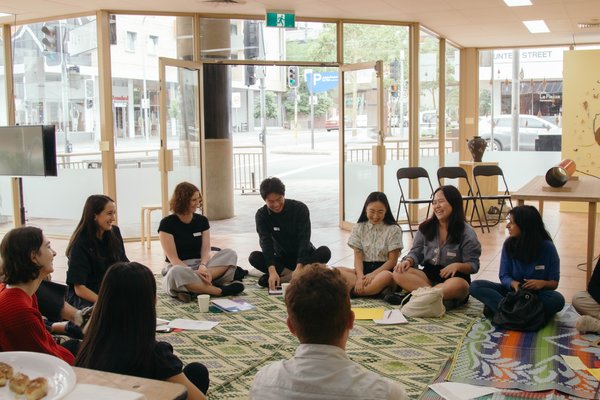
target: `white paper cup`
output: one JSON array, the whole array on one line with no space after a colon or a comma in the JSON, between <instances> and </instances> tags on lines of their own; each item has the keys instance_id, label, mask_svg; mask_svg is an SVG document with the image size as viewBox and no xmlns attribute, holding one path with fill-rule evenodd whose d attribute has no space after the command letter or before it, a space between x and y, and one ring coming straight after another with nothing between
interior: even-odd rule
<instances>
[{"instance_id":1,"label":"white paper cup","mask_svg":"<svg viewBox=\"0 0 600 400\"><path fill-rule=\"evenodd\" d=\"M206 294L200 294L202 295L198 295L197 299L199 308L200 308L200 312L204 313L209 311L210 295Z\"/></svg>"},{"instance_id":2,"label":"white paper cup","mask_svg":"<svg viewBox=\"0 0 600 400\"><path fill-rule=\"evenodd\" d=\"M290 283L283 283L281 284L282 290L282 295L285 299L285 296L286 290Z\"/></svg>"}]
</instances>

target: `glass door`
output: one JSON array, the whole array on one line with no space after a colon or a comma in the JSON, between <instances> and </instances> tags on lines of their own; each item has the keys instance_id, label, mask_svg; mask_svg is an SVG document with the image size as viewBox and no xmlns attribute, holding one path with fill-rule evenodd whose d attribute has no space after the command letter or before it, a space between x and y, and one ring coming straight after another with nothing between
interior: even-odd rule
<instances>
[{"instance_id":1,"label":"glass door","mask_svg":"<svg viewBox=\"0 0 600 400\"><path fill-rule=\"evenodd\" d=\"M341 114L339 118L340 136L340 154L341 186L340 218L342 228L347 229L358 219L365 199L371 191L384 191L384 170L385 154L384 139L386 126L384 113L383 70L383 61L354 64L340 66L340 106Z\"/></svg>"},{"instance_id":2,"label":"glass door","mask_svg":"<svg viewBox=\"0 0 600 400\"><path fill-rule=\"evenodd\" d=\"M160 58L160 114L161 138L160 155L161 187L163 215L167 215L169 211L168 200L175 186L182 181L187 181L193 183L204 193L204 134L201 110L203 106L202 99L202 63L162 58ZM208 199L204 198L204 209Z\"/></svg>"}]
</instances>

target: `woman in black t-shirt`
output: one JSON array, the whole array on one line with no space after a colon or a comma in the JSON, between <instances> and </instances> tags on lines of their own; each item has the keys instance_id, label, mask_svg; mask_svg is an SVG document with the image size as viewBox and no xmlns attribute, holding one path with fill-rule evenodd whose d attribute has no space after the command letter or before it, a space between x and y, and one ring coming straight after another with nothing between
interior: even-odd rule
<instances>
[{"instance_id":1,"label":"woman in black t-shirt","mask_svg":"<svg viewBox=\"0 0 600 400\"><path fill-rule=\"evenodd\" d=\"M68 266L66 282L68 286L67 301L77 308L87 307L95 303L100 285L106 271L113 263L120 261L129 261L125 253L123 241L119 228L113 225L115 219L116 207L114 202L110 197L103 195L90 195L86 201L81 218L71 238L66 250L66 254L68 258Z\"/></svg>"},{"instance_id":2,"label":"woman in black t-shirt","mask_svg":"<svg viewBox=\"0 0 600 400\"><path fill-rule=\"evenodd\" d=\"M210 229L208 218L195 212L202 203L202 198L199 190L194 184L183 182L177 185L171 198L170 203L172 214L162 219L158 228L160 242L166 257L167 266L163 270L163 289L170 295L186 302L190 301L192 294L198 294L203 293L215 296L224 296L238 294L244 290L243 283L233 282L237 261L237 255L232 249L224 249L211 256Z\"/></svg>"},{"instance_id":3,"label":"woman in black t-shirt","mask_svg":"<svg viewBox=\"0 0 600 400\"><path fill-rule=\"evenodd\" d=\"M187 400L203 400L209 385L209 374L205 366L196 362L188 364L184 369L181 360L174 354L171 344L156 341L156 281L151 271L144 265L134 262L119 262L109 268L102 283L85 338L79 350L75 365L81 367L122 374L167 381L184 385L187 390Z\"/></svg>"}]
</instances>

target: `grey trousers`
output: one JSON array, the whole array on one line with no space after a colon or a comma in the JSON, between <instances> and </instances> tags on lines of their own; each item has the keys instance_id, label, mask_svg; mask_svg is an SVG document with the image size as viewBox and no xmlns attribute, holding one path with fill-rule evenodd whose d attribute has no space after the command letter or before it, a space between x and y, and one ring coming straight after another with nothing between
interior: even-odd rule
<instances>
[{"instance_id":1,"label":"grey trousers","mask_svg":"<svg viewBox=\"0 0 600 400\"><path fill-rule=\"evenodd\" d=\"M580 315L589 315L594 317L600 319L600 304L595 301L587 291L582 291L574 294L572 300L572 305Z\"/></svg>"},{"instance_id":2,"label":"grey trousers","mask_svg":"<svg viewBox=\"0 0 600 400\"><path fill-rule=\"evenodd\" d=\"M169 263L163 268L162 273L164 277L162 284L163 290L171 296L176 297L178 292L187 291L185 287L187 284L200 282L201 280L195 273L199 266L201 259L194 259L182 260L187 265L173 265ZM223 249L212 256L207 264L207 269L223 266L230 266L222 276L212 282L215 285L222 285L233 281L234 274L236 269L237 261L238 257L235 251L231 249Z\"/></svg>"}]
</instances>

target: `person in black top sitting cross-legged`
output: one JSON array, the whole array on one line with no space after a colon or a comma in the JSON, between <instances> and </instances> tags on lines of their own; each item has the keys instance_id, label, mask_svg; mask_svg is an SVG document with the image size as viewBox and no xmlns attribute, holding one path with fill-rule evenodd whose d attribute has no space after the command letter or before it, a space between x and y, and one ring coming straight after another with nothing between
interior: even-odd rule
<instances>
[{"instance_id":1,"label":"person in black top sitting cross-legged","mask_svg":"<svg viewBox=\"0 0 600 400\"><path fill-rule=\"evenodd\" d=\"M262 251L255 251L250 254L249 259L250 264L264 274L259 280L259 285L273 289L283 282L289 282L295 273L299 272L304 265L314 263L327 263L331 257L331 250L324 245L316 249L310 241L311 231L311 225L308 207L300 201L285 198L285 186L279 178L272 177L263 180L260 186L260 193L266 205L257 210L255 217L256 226Z\"/></svg>"}]
</instances>

